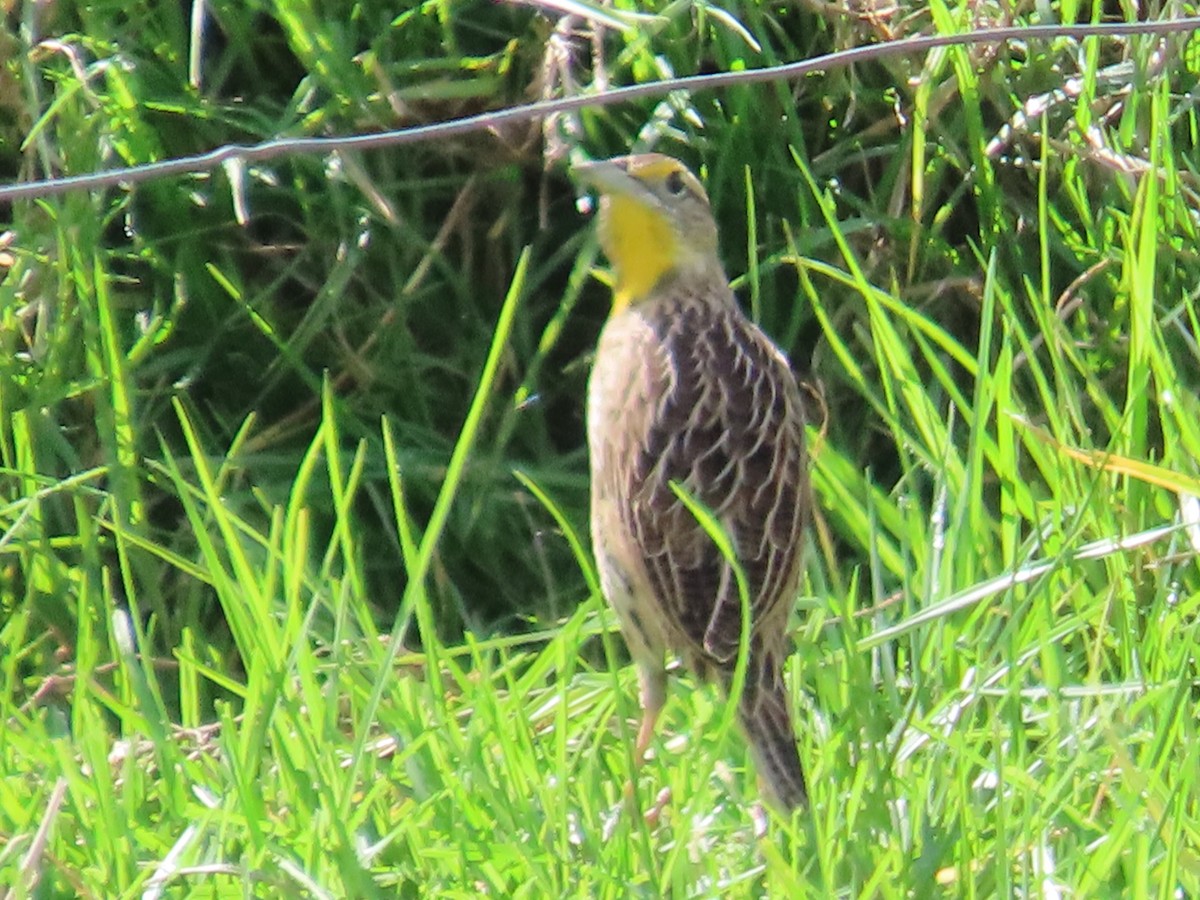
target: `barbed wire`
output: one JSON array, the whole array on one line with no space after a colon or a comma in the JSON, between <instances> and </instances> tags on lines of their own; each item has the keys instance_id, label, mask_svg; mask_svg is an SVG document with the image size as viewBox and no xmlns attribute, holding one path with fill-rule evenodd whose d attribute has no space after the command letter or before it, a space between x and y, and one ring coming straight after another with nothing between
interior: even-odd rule
<instances>
[{"instance_id":1,"label":"barbed wire","mask_svg":"<svg viewBox=\"0 0 1200 900\"><path fill-rule=\"evenodd\" d=\"M439 139L531 121L591 106L603 106L680 91L695 91L774 80L792 80L819 72L877 59L946 47L1061 38L1124 37L1139 35L1163 35L1200 30L1200 17L1185 17L1163 21L1082 25L1043 25L991 28L963 34L918 36L840 50L801 61L761 68L681 77L612 89L600 94L588 94L542 101L424 125L368 134L340 136L278 138L255 144L226 144L208 152L123 168L0 186L0 202L52 196L74 190L93 190L120 185L125 186L172 175L204 173L222 165L252 163L292 154L326 154L343 151L376 149Z\"/></svg>"}]
</instances>

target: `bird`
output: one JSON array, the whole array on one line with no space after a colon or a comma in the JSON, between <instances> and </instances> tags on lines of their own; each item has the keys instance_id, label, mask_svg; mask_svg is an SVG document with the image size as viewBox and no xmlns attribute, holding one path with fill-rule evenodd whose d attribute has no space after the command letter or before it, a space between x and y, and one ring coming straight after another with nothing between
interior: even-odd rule
<instances>
[{"instance_id":1,"label":"bird","mask_svg":"<svg viewBox=\"0 0 1200 900\"><path fill-rule=\"evenodd\" d=\"M807 790L782 671L791 646L786 631L803 572L802 547L809 516L809 489L802 395L786 357L739 307L720 259L717 226L704 186L682 162L657 152L579 163L572 170L577 181L599 194L598 235L613 274L611 313L601 331L588 384L586 417L591 479L591 534L601 589L616 616L638 674L642 717L635 743L635 762L643 761L666 697L667 655L677 656L694 675L731 693L743 638L743 606L738 567L749 602L746 673L736 712L767 800L785 814L807 805ZM685 497L707 510L729 540L736 568L692 510Z\"/></svg>"}]
</instances>

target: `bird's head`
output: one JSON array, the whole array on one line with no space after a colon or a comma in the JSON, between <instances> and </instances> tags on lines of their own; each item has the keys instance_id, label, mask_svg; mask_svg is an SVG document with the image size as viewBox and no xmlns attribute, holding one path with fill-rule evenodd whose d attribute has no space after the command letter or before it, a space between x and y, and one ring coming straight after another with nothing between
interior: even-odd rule
<instances>
[{"instance_id":1,"label":"bird's head","mask_svg":"<svg viewBox=\"0 0 1200 900\"><path fill-rule=\"evenodd\" d=\"M615 269L614 312L645 299L662 279L669 275L724 279L717 251L717 230L706 193L698 180L680 161L652 152L577 165L572 170L575 177L601 194L599 234L601 246Z\"/></svg>"}]
</instances>

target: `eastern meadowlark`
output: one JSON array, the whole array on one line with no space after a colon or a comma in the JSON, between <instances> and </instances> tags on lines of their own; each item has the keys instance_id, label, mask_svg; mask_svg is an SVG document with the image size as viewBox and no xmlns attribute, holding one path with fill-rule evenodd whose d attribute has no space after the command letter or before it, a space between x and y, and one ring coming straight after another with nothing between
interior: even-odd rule
<instances>
[{"instance_id":1,"label":"eastern meadowlark","mask_svg":"<svg viewBox=\"0 0 1200 900\"><path fill-rule=\"evenodd\" d=\"M659 154L644 154L579 165L574 175L601 194L598 234L615 274L612 312L600 338L588 391L592 536L603 592L616 613L639 674L643 717L636 744L637 760L642 760L666 695L665 653L676 653L695 675L731 688L739 651L744 612L734 569L676 491L676 486L710 511L729 537L748 586L750 627L745 685L738 703L738 717L769 798L785 811L806 803L806 788L781 671L787 652L786 623L798 589L808 493L801 395L785 357L738 306L718 256L718 231L703 186L680 162Z\"/></svg>"}]
</instances>

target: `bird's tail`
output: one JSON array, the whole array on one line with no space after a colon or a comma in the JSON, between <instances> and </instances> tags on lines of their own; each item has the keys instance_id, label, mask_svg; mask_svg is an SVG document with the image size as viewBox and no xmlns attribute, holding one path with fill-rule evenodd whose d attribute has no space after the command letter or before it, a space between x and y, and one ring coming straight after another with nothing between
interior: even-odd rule
<instances>
[{"instance_id":1,"label":"bird's tail","mask_svg":"<svg viewBox=\"0 0 1200 900\"><path fill-rule=\"evenodd\" d=\"M788 813L807 804L806 783L793 729L788 697L778 664L768 656L749 670L738 708L739 721L756 764L760 782L768 800L783 812Z\"/></svg>"}]
</instances>

